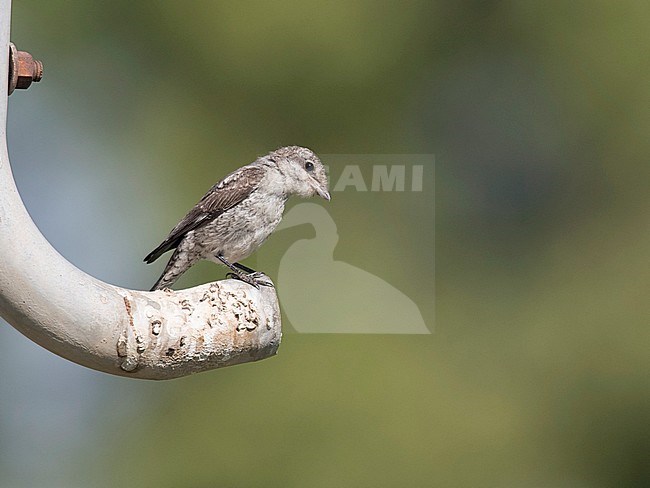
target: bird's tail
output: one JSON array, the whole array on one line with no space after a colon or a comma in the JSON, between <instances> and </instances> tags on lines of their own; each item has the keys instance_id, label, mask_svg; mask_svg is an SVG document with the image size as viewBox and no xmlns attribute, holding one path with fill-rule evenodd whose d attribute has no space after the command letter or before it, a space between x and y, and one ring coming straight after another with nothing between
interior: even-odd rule
<instances>
[{"instance_id":1,"label":"bird's tail","mask_svg":"<svg viewBox=\"0 0 650 488\"><path fill-rule=\"evenodd\" d=\"M170 288L180 275L175 277L171 280L167 275L167 271L165 271L154 284L150 290L151 291L162 290L160 289Z\"/></svg>"},{"instance_id":2,"label":"bird's tail","mask_svg":"<svg viewBox=\"0 0 650 488\"><path fill-rule=\"evenodd\" d=\"M192 257L186 252L182 252L176 249L172 255L163 272L156 282L155 282L150 291L154 291L171 287L189 267L198 261L198 256Z\"/></svg>"}]
</instances>

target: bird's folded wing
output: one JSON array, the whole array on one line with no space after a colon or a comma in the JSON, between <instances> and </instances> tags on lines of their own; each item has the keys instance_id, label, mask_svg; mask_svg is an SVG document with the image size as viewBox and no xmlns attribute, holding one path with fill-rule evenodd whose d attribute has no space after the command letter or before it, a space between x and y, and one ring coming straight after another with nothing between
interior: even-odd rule
<instances>
[{"instance_id":1,"label":"bird's folded wing","mask_svg":"<svg viewBox=\"0 0 650 488\"><path fill-rule=\"evenodd\" d=\"M240 203L256 190L266 171L263 167L256 165L249 165L236 170L211 188L203 197L173 229L165 240L143 260L148 263L155 261L160 255L176 247L184 236L189 232L207 223Z\"/></svg>"}]
</instances>

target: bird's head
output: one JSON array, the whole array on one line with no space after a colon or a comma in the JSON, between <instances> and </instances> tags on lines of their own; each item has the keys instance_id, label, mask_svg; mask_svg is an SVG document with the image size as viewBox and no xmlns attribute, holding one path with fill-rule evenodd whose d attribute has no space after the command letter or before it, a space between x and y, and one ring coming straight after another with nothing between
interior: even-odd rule
<instances>
[{"instance_id":1,"label":"bird's head","mask_svg":"<svg viewBox=\"0 0 650 488\"><path fill-rule=\"evenodd\" d=\"M328 188L328 176L322 163L316 154L309 149L298 146L288 146L275 150L268 155L268 158L275 163L283 176L287 192L293 194L303 197L309 197L318 195L329 201L330 195Z\"/></svg>"}]
</instances>

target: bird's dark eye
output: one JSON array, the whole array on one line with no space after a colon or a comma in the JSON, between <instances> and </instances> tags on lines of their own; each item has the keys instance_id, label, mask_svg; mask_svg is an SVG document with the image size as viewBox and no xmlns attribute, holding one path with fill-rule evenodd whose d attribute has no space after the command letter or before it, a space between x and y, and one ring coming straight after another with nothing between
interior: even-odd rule
<instances>
[{"instance_id":1,"label":"bird's dark eye","mask_svg":"<svg viewBox=\"0 0 650 488\"><path fill-rule=\"evenodd\" d=\"M310 172L314 170L314 165L311 161L307 161L304 166L306 170L306 171Z\"/></svg>"}]
</instances>

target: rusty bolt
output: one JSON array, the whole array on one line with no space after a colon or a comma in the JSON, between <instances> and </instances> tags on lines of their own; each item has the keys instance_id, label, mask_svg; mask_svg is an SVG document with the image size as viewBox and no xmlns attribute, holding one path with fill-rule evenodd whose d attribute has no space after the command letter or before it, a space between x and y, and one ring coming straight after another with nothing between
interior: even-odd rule
<instances>
[{"instance_id":1,"label":"rusty bolt","mask_svg":"<svg viewBox=\"0 0 650 488\"><path fill-rule=\"evenodd\" d=\"M9 70L9 81L8 92L9 96L15 89L27 89L34 82L38 82L42 79L43 71L43 66L42 62L34 59L30 53L23 51L18 51L13 43L10 43Z\"/></svg>"}]
</instances>

